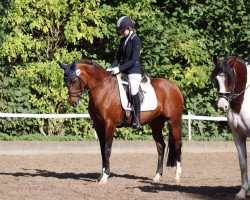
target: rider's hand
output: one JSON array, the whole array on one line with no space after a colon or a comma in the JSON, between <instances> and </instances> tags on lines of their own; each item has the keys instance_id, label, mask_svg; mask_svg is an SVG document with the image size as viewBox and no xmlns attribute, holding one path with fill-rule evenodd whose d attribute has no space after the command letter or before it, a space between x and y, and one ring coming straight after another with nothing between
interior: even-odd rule
<instances>
[{"instance_id":1,"label":"rider's hand","mask_svg":"<svg viewBox=\"0 0 250 200\"><path fill-rule=\"evenodd\" d=\"M107 72L111 72L112 70L112 68L108 67L106 70Z\"/></svg>"},{"instance_id":2,"label":"rider's hand","mask_svg":"<svg viewBox=\"0 0 250 200\"><path fill-rule=\"evenodd\" d=\"M111 71L112 69L111 74L116 75L120 73L119 67L115 67L111 69Z\"/></svg>"},{"instance_id":3,"label":"rider's hand","mask_svg":"<svg viewBox=\"0 0 250 200\"><path fill-rule=\"evenodd\" d=\"M120 73L119 67L110 68L110 67L106 69L106 71L112 73L110 74L115 75L119 73Z\"/></svg>"}]
</instances>

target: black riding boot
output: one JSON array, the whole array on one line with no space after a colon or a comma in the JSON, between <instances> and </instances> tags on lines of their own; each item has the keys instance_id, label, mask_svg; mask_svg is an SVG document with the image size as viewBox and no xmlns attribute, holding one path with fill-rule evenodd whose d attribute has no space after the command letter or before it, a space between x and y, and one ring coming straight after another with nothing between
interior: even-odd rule
<instances>
[{"instance_id":1,"label":"black riding boot","mask_svg":"<svg viewBox=\"0 0 250 200\"><path fill-rule=\"evenodd\" d=\"M140 119L140 115L141 107L140 103L139 94L137 93L136 95L132 95L132 99L133 111L134 117L133 126L138 129L141 128Z\"/></svg>"}]
</instances>

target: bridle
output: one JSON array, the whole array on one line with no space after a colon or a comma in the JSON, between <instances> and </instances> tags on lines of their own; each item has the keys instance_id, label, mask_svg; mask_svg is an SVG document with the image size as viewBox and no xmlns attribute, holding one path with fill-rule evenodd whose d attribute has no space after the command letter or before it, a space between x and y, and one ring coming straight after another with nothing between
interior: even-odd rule
<instances>
[{"instance_id":1,"label":"bridle","mask_svg":"<svg viewBox=\"0 0 250 200\"><path fill-rule=\"evenodd\" d=\"M93 87L89 89L86 89L87 85L87 81L80 77L81 73L80 69L77 69L76 66L76 62L72 62L74 63L69 67L66 65L60 62L59 63L60 67L65 70L64 76L64 80L65 84L68 88L69 91L68 94L71 97L75 97L80 98L82 94L83 94L85 90L89 93L92 91L96 88L104 83L112 77L112 74L111 74L106 78L104 80L97 84ZM71 92L70 93L69 86L69 85L75 82L76 79L77 81L79 85L78 85L80 89L75 90ZM92 66L96 65L95 64L92 60Z\"/></svg>"},{"instance_id":2,"label":"bridle","mask_svg":"<svg viewBox=\"0 0 250 200\"><path fill-rule=\"evenodd\" d=\"M77 78L80 83L79 83L80 85L80 89L78 90L76 90L72 92L68 92L68 95L71 97L78 97L77 94L80 93L80 96L84 93L86 85L84 81L78 76ZM83 88L82 86L83 83Z\"/></svg>"},{"instance_id":3,"label":"bridle","mask_svg":"<svg viewBox=\"0 0 250 200\"><path fill-rule=\"evenodd\" d=\"M108 80L112 77L112 74L109 76L101 82L96 85L90 89L85 90L86 86L86 84L83 79L79 76L77 76L79 84L80 84L80 89L78 90L72 91L74 92L70 92L67 94L71 97L79 97L76 95L80 93L80 97L84 92L85 91L87 91L89 93L102 84Z\"/></svg>"},{"instance_id":4,"label":"bridle","mask_svg":"<svg viewBox=\"0 0 250 200\"><path fill-rule=\"evenodd\" d=\"M235 86L234 84L231 90L232 91L226 92L217 92L217 96L220 98L223 98L230 102L231 101L235 98L234 90ZM229 76L227 75L223 72L223 73L218 74L217 76Z\"/></svg>"},{"instance_id":5,"label":"bridle","mask_svg":"<svg viewBox=\"0 0 250 200\"><path fill-rule=\"evenodd\" d=\"M244 91L242 91L242 92L238 94L234 94L234 92L232 91L230 92L223 92L225 93L218 92L217 94L219 98L223 98L227 100L229 102L230 102L235 99L239 97Z\"/></svg>"},{"instance_id":6,"label":"bridle","mask_svg":"<svg viewBox=\"0 0 250 200\"><path fill-rule=\"evenodd\" d=\"M244 93L250 86L250 85L249 85L239 93L236 93L234 92L235 86L234 84L231 90L232 91L226 92L218 92L217 94L219 98L224 98L229 102L230 102L236 99ZM234 69L234 67L236 60L235 61L233 64L232 68ZM234 73L233 73L234 75L236 74ZM220 76L222 76L221 74Z\"/></svg>"}]
</instances>

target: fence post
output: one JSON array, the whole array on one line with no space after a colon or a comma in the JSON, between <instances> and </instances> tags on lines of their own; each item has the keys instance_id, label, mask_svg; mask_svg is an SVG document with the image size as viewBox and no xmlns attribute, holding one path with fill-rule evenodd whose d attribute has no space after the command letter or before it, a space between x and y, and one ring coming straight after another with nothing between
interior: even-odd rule
<instances>
[{"instance_id":1,"label":"fence post","mask_svg":"<svg viewBox=\"0 0 250 200\"><path fill-rule=\"evenodd\" d=\"M192 123L191 116L191 112L188 112L188 130L189 140L190 142L192 138L191 133L191 121Z\"/></svg>"}]
</instances>

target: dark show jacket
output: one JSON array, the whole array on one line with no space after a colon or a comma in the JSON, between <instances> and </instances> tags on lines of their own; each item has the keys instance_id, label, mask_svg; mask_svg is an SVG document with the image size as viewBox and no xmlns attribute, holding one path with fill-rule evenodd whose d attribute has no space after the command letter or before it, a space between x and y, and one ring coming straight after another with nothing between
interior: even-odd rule
<instances>
[{"instance_id":1,"label":"dark show jacket","mask_svg":"<svg viewBox=\"0 0 250 200\"><path fill-rule=\"evenodd\" d=\"M124 37L121 39L118 52L114 61L111 65L111 67L116 67L118 63L121 64L119 67L120 72L126 74L142 74L141 70L140 57L141 42L139 37L134 33L132 33L127 42L125 46L126 37Z\"/></svg>"}]
</instances>

